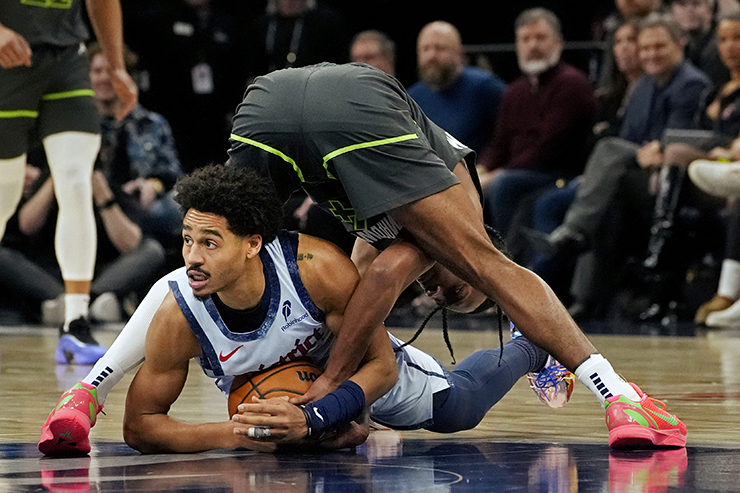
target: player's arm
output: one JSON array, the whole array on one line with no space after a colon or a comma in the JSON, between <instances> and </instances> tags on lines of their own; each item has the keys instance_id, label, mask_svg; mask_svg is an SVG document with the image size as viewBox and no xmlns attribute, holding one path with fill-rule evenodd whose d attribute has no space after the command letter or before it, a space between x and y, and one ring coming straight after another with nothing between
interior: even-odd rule
<instances>
[{"instance_id":1,"label":"player's arm","mask_svg":"<svg viewBox=\"0 0 740 493\"><path fill-rule=\"evenodd\" d=\"M187 453L215 449L244 447L262 451L271 451L274 445L255 442L234 433L235 424L230 421L200 424L188 424L168 416L169 409L179 396L186 381L190 359L200 354L200 348L171 292L154 315L146 339L145 360L132 382L127 395L124 419L124 439L129 446L143 453Z\"/></svg>"},{"instance_id":2,"label":"player's arm","mask_svg":"<svg viewBox=\"0 0 740 493\"><path fill-rule=\"evenodd\" d=\"M353 263L332 244L306 235L301 235L298 251L315 252L310 260L299 261L299 272L308 292L314 302L325 314L325 324L336 336L340 337L346 308L361 278ZM381 321L371 340L367 350L361 357L362 361L357 371L347 379L358 384L364 390L366 403L370 404L382 396L395 385L397 377L397 367L390 341Z\"/></svg>"},{"instance_id":3,"label":"player's arm","mask_svg":"<svg viewBox=\"0 0 740 493\"><path fill-rule=\"evenodd\" d=\"M29 44L24 37L15 31L7 27L0 23L0 68L8 69L20 66L31 66L32 60L32 51Z\"/></svg>"},{"instance_id":4,"label":"player's arm","mask_svg":"<svg viewBox=\"0 0 740 493\"><path fill-rule=\"evenodd\" d=\"M352 375L366 351L375 332L389 314L397 299L405 288L419 276L430 268L433 262L421 249L409 235L403 231L390 246L375 257L363 273L362 278L346 308L349 317L343 317L342 324L337 343L333 349L325 372L302 397L293 402L305 403L322 397L335 389ZM477 190L471 178L464 159L454 167L454 172L471 201L478 215L482 218L482 209Z\"/></svg>"},{"instance_id":5,"label":"player's arm","mask_svg":"<svg viewBox=\"0 0 740 493\"><path fill-rule=\"evenodd\" d=\"M353 375L375 335L377 329L389 314L401 292L412 282L432 265L432 261L403 233L391 245L377 256L366 271L350 299L343 313L342 319L337 341L331 353L325 372L314 383L305 395L293 401L299 403L306 403L320 398L332 391Z\"/></svg>"},{"instance_id":6,"label":"player's arm","mask_svg":"<svg viewBox=\"0 0 740 493\"><path fill-rule=\"evenodd\" d=\"M366 272L370 265L381 252L360 238L358 236L355 241L351 255L351 259L355 266L361 277Z\"/></svg>"},{"instance_id":7,"label":"player's arm","mask_svg":"<svg viewBox=\"0 0 740 493\"><path fill-rule=\"evenodd\" d=\"M361 415L364 409L392 388L397 378L397 367L394 355L386 330L376 330L365 354L360 356L362 363L357 371L334 392L325 398L306 407L306 413L291 403L275 399L239 405L239 410L243 413L231 418L248 426L266 426L270 428L270 439L281 443L293 442L307 436L311 438L321 435L323 431L341 429L339 436L335 435L327 445L334 447L356 445L363 442L367 435L367 426L357 425L352 422ZM345 309L359 280L359 276L351 261L334 246L322 240L302 235L298 246L298 262L301 278L312 300L326 316L325 324L336 335L341 330ZM313 411L315 405L318 412Z\"/></svg>"},{"instance_id":8,"label":"player's arm","mask_svg":"<svg viewBox=\"0 0 740 493\"><path fill-rule=\"evenodd\" d=\"M115 115L119 120L126 116L136 105L138 101L138 89L135 83L126 70L123 52L123 38L122 17L120 0L87 0L86 4L89 17L98 41L109 64L109 69L113 88L121 103L121 107Z\"/></svg>"}]
</instances>

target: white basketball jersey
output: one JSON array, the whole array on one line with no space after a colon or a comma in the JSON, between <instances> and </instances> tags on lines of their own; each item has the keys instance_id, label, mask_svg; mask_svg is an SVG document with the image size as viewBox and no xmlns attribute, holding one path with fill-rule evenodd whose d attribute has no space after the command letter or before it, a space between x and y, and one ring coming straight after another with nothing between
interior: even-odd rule
<instances>
[{"instance_id":1,"label":"white basketball jersey","mask_svg":"<svg viewBox=\"0 0 740 493\"><path fill-rule=\"evenodd\" d=\"M323 368L336 337L323 325L324 315L311 300L300 278L296 258L298 236L294 233L281 232L277 239L263 247L260 256L264 266L265 280L269 283L271 296L268 313L261 327L246 333L232 332L225 324L211 298L197 298L189 287L185 268L179 269L168 276L170 288L202 349L202 356L196 359L206 374L215 379L220 389L228 394L234 376L264 369L300 358L305 358ZM398 429L410 429L422 427L430 422L432 415L432 394L449 387L445 371L439 362L431 356L411 346L407 346L395 353L399 376L395 386L371 406L371 417L377 422ZM403 343L389 333L393 348L400 347Z\"/></svg>"},{"instance_id":2,"label":"white basketball jersey","mask_svg":"<svg viewBox=\"0 0 740 493\"><path fill-rule=\"evenodd\" d=\"M371 418L381 424L396 429L415 429L423 427L431 423L433 412L433 394L450 387L445 370L435 358L411 346L406 346L395 352L398 369L398 379L395 386L372 405L370 410ZM398 348L404 343L389 333L390 340L393 348Z\"/></svg>"},{"instance_id":3,"label":"white basketball jersey","mask_svg":"<svg viewBox=\"0 0 740 493\"><path fill-rule=\"evenodd\" d=\"M260 253L266 282L269 286L270 297L267 315L260 328L247 332L231 331L224 323L211 297L203 298L196 297L189 286L186 270L181 268L169 282L170 289L202 349L202 356L196 359L207 375L217 379L217 386L227 393L234 376L261 370L300 358L305 358L320 366L324 366L335 337L324 324L324 315L311 300L300 278L296 258L298 234L283 232L273 241L265 245Z\"/></svg>"}]
</instances>

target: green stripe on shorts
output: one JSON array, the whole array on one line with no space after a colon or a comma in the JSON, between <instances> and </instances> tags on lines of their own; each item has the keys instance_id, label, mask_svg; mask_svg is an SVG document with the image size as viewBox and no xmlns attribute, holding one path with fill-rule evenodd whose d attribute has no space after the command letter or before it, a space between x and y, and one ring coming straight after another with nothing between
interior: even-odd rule
<instances>
[{"instance_id":1,"label":"green stripe on shorts","mask_svg":"<svg viewBox=\"0 0 740 493\"><path fill-rule=\"evenodd\" d=\"M42 100L48 101L53 100L57 100L69 98L78 97L90 96L94 97L95 93L92 89L80 89L76 90L66 91L61 92L53 93L46 94L42 96Z\"/></svg>"},{"instance_id":2,"label":"green stripe on shorts","mask_svg":"<svg viewBox=\"0 0 740 493\"><path fill-rule=\"evenodd\" d=\"M289 157L280 151L274 148L251 139L240 136L232 133L230 138L239 142L254 146L267 152L276 155L291 165L297 174L300 181L305 182L302 171L300 169L293 159Z\"/></svg>"},{"instance_id":3,"label":"green stripe on shorts","mask_svg":"<svg viewBox=\"0 0 740 493\"><path fill-rule=\"evenodd\" d=\"M38 118L38 111L30 110L13 110L11 111L0 111L0 118L4 118L8 119L13 118Z\"/></svg>"},{"instance_id":4,"label":"green stripe on shorts","mask_svg":"<svg viewBox=\"0 0 740 493\"><path fill-rule=\"evenodd\" d=\"M323 165L329 178L336 179L328 170L328 161L340 155L357 150L367 148L380 146L414 139L418 139L418 134L413 133L394 137L392 137L363 143L355 144L338 149L326 155L323 160Z\"/></svg>"}]
</instances>

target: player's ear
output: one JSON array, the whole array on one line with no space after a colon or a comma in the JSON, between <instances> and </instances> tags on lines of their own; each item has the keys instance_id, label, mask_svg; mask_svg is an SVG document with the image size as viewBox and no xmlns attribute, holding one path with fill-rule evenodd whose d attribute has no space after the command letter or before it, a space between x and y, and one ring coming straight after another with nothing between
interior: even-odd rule
<instances>
[{"instance_id":1,"label":"player's ear","mask_svg":"<svg viewBox=\"0 0 740 493\"><path fill-rule=\"evenodd\" d=\"M247 247L246 255L249 260L259 254L262 246L262 239L261 235L250 235L245 239Z\"/></svg>"}]
</instances>

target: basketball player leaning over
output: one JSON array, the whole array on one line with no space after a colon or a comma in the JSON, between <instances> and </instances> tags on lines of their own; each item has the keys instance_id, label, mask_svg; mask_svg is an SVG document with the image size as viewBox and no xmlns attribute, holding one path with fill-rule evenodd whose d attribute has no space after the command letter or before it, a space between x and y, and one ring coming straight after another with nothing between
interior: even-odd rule
<instances>
[{"instance_id":1,"label":"basketball player leaning over","mask_svg":"<svg viewBox=\"0 0 740 493\"><path fill-rule=\"evenodd\" d=\"M215 378L221 389L228 390L234 376L268 368L299 354L320 366L326 361L348 301L360 278L352 262L332 244L309 236L278 231L281 207L271 186L253 173L222 166L207 166L179 181L177 199L186 212L183 223L183 255L186 266L161 279L170 287L146 334L146 358L129 388L124 421L124 438L129 445L142 452L193 452L211 449L244 447L268 452L280 444L300 443L308 437L327 449L361 444L367 437L368 426L356 422L368 405L372 419L396 429L424 428L442 433L474 428L488 411L524 374L542 369L548 356L522 336L506 344L500 366L499 349L478 351L460 363L448 374L435 359L410 346L399 348L402 343L383 330L377 331L359 369L351 378L327 396L302 408L279 398L239 406L247 412L222 423L186 424L167 415L186 382L189 359L196 358L207 375ZM290 303L290 314L281 308Z\"/></svg>"}]
</instances>

